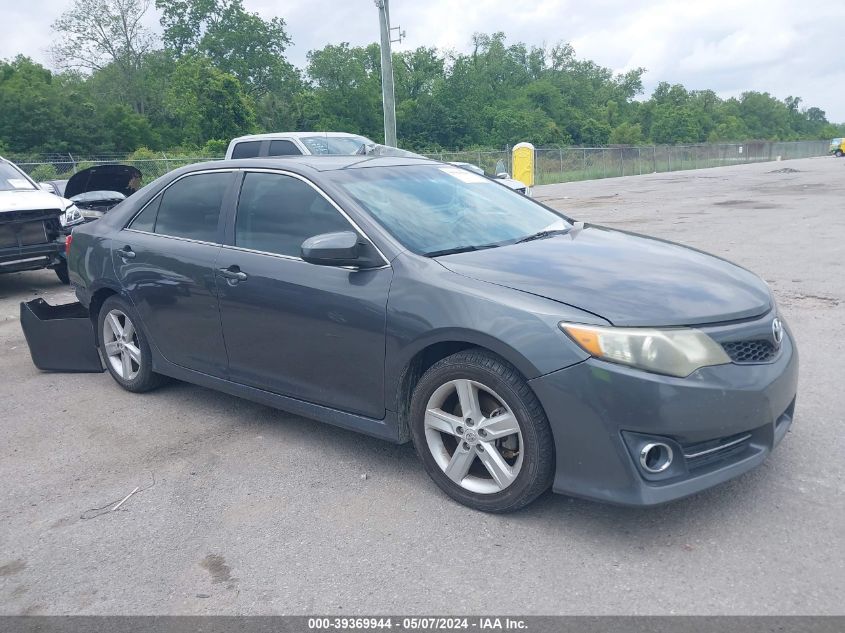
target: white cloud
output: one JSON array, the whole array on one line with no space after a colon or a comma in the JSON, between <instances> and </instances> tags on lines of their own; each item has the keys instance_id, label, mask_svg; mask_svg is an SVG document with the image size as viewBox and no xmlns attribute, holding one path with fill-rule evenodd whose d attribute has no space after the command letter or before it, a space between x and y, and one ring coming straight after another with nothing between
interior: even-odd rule
<instances>
[{"instance_id":1,"label":"white cloud","mask_svg":"<svg viewBox=\"0 0 845 633\"><path fill-rule=\"evenodd\" d=\"M429 46L468 51L472 33L504 31L511 41L551 45L560 41L571 41L578 55L619 71L641 66L648 70L645 79L647 92L663 80L697 89L709 88L726 97L747 90L766 90L780 98L790 95L802 95L805 105L821 106L832 120L845 121L845 89L841 35L845 25L845 2L825 0L648 0L532 0L520 4L511 0L391 0L391 21L408 33L399 49ZM298 66L305 65L307 51L331 43L367 44L378 40L378 14L372 0L245 0L246 7L267 17L284 16L295 45L289 50L289 59ZM25 53L47 64L51 23L71 0L32 0L25 4L6 3L0 28L0 58Z\"/></svg>"}]
</instances>

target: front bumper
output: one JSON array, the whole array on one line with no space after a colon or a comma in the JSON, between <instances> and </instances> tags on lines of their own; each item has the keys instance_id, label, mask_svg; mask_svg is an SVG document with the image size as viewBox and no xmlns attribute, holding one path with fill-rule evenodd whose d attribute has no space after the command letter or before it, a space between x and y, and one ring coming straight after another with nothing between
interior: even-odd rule
<instances>
[{"instance_id":1,"label":"front bumper","mask_svg":"<svg viewBox=\"0 0 845 633\"><path fill-rule=\"evenodd\" d=\"M41 370L68 372L100 372L104 371L101 361L93 325L87 309L79 303L51 306L42 297L34 300L20 303L20 322L34 364Z\"/></svg>"},{"instance_id":2,"label":"front bumper","mask_svg":"<svg viewBox=\"0 0 845 633\"><path fill-rule=\"evenodd\" d=\"M749 365L732 364L702 368L686 378L667 377L593 359L529 381L544 407L553 431L556 450L556 473L553 486L555 492L625 505L652 505L671 501L703 490L742 474L763 462L790 427L794 410L798 376L798 354L789 331L774 362ZM674 466L658 476L647 473L636 458L638 448L651 438L667 441L675 455Z\"/></svg>"},{"instance_id":3,"label":"front bumper","mask_svg":"<svg viewBox=\"0 0 845 633\"><path fill-rule=\"evenodd\" d=\"M63 261L64 249L64 236L58 240L33 245L10 247L0 249L0 273L7 273L41 269L58 265Z\"/></svg>"}]
</instances>

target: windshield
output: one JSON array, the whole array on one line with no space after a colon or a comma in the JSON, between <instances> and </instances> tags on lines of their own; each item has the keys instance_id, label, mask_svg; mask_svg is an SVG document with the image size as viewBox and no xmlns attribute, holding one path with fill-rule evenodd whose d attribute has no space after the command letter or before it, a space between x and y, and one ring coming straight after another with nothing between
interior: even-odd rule
<instances>
[{"instance_id":1,"label":"windshield","mask_svg":"<svg viewBox=\"0 0 845 633\"><path fill-rule=\"evenodd\" d=\"M359 136L346 136L342 137L330 136L311 136L298 139L307 147L311 154L318 155L354 155L364 144L372 144L373 142L365 137Z\"/></svg>"},{"instance_id":2,"label":"windshield","mask_svg":"<svg viewBox=\"0 0 845 633\"><path fill-rule=\"evenodd\" d=\"M0 162L0 191L19 190L33 190L37 188L14 166L7 162Z\"/></svg>"},{"instance_id":3,"label":"windshield","mask_svg":"<svg viewBox=\"0 0 845 633\"><path fill-rule=\"evenodd\" d=\"M418 254L432 255L451 250L470 250L512 243L545 230L561 230L571 227L566 219L530 199L484 177L455 166L420 165L416 166L375 167L332 171L330 176L342 189L359 203L403 245Z\"/></svg>"}]
</instances>

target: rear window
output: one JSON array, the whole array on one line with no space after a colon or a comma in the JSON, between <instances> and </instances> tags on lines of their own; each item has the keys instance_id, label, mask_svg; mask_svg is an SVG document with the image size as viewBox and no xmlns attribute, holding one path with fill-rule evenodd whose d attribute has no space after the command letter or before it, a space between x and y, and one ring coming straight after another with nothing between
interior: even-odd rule
<instances>
[{"instance_id":1,"label":"rear window","mask_svg":"<svg viewBox=\"0 0 845 633\"><path fill-rule=\"evenodd\" d=\"M237 143L234 147L232 154L233 159L251 158L258 157L260 152L261 141L244 141L246 142Z\"/></svg>"},{"instance_id":2,"label":"rear window","mask_svg":"<svg viewBox=\"0 0 845 633\"><path fill-rule=\"evenodd\" d=\"M140 231L150 232L154 232L156 217L161 200L161 196L158 196L145 207L140 214L136 216L128 228Z\"/></svg>"},{"instance_id":3,"label":"rear window","mask_svg":"<svg viewBox=\"0 0 845 633\"><path fill-rule=\"evenodd\" d=\"M154 233L208 242L217 242L217 229L220 212L224 196L232 177L231 172L217 172L189 176L182 178L165 190L162 196L154 226ZM135 221L142 219L143 213Z\"/></svg>"}]
</instances>

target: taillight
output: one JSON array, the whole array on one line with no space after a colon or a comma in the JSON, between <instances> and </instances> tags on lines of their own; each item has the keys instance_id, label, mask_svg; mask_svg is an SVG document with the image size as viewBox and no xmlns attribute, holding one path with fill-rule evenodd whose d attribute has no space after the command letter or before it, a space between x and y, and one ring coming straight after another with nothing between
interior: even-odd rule
<instances>
[{"instance_id":1,"label":"taillight","mask_svg":"<svg viewBox=\"0 0 845 633\"><path fill-rule=\"evenodd\" d=\"M69 253L73 238L72 232L71 234L67 235L65 245L65 249L66 257L69 256Z\"/></svg>"}]
</instances>

